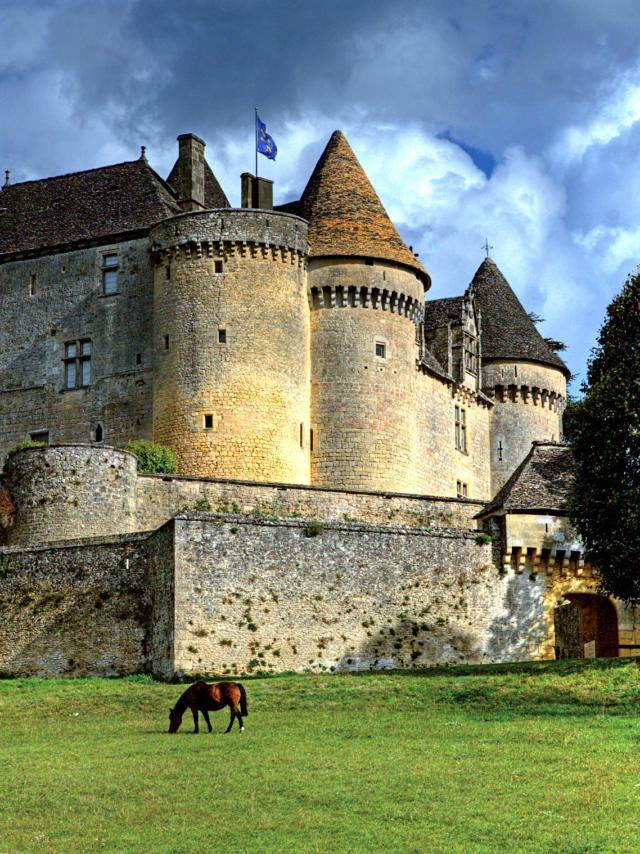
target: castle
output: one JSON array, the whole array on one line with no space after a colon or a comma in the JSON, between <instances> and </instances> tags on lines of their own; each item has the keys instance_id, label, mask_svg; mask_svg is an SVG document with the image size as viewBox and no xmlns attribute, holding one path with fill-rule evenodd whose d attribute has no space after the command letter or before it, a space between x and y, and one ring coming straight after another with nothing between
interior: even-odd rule
<instances>
[{"instance_id":1,"label":"castle","mask_svg":"<svg viewBox=\"0 0 640 854\"><path fill-rule=\"evenodd\" d=\"M39 643L32 637L14 660L0 629L0 668L11 672L120 672L143 666L165 675L198 671L238 672L251 666L287 667L408 666L410 664L552 654L559 591L575 604L581 647L593 641L604 649L636 639L635 617L617 602L616 627L612 629L611 604L594 595L594 575L581 559L581 544L568 524L564 502L572 473L568 450L560 444L569 370L546 343L496 265L488 256L460 297L424 301L432 281L410 246L402 241L343 134L336 130L322 154L299 201L274 206L272 181L243 173L240 209L232 209L204 155L205 143L193 134L180 135L178 158L166 181L149 166L144 151L138 160L42 180L11 184L9 173L0 193L0 301L3 306L0 351L0 452L31 438L45 447L20 451L7 462L1 510L7 541L2 559L14 566L5 603L9 612L30 581L38 577L52 596L44 565L59 579L69 572L70 548L74 573L88 551L121 592L103 599L125 614L122 595L146 602L129 632L137 651L126 653L119 647L111 665L97 665L93 651L66 655L79 639L59 640L58 665L50 665L51 633ZM358 627L406 619L397 605L400 588L378 561L381 552L403 555L412 587L398 602L412 605L405 646L382 634L375 645ZM177 477L138 476L134 459L120 449L131 439L151 439L175 449L181 462ZM256 544L266 540L283 561L299 550L294 582L310 588L301 601L265 578L276 565L266 563ZM248 629L256 602L290 600L283 622L290 627L286 642L272 625L261 640ZM322 517L325 552L309 564L309 518ZM347 599L320 607L345 575L339 555L359 567L348 583ZM238 544L241 527L247 542L222 571L219 538ZM340 626L316 639L301 661L304 625ZM467 592L454 608L449 587L479 584L483 592L472 607ZM137 593L123 593L132 560L137 560ZM454 643L453 615L474 626ZM220 602L234 613L234 634L219 638L228 616ZM187 531L197 529L199 576ZM78 585L67 578L61 584L78 605ZM321 565L333 566L334 580L322 579ZM439 613L431 627L421 615ZM272 530L284 514L281 537Z\"/></svg>"}]
</instances>

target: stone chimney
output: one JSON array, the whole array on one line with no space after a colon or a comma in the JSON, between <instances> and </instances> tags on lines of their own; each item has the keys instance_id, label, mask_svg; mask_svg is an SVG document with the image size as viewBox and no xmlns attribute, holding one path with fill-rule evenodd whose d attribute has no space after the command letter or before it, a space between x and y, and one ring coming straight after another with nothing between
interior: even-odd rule
<instances>
[{"instance_id":1,"label":"stone chimney","mask_svg":"<svg viewBox=\"0 0 640 854\"><path fill-rule=\"evenodd\" d=\"M256 208L266 210L273 210L273 181L255 176L250 173L246 172L241 174L241 206L244 208Z\"/></svg>"},{"instance_id":2,"label":"stone chimney","mask_svg":"<svg viewBox=\"0 0 640 854\"><path fill-rule=\"evenodd\" d=\"M179 147L178 168L179 190L179 203L184 211L200 210L205 208L205 200L204 141L194 134L189 133L178 136Z\"/></svg>"}]
</instances>

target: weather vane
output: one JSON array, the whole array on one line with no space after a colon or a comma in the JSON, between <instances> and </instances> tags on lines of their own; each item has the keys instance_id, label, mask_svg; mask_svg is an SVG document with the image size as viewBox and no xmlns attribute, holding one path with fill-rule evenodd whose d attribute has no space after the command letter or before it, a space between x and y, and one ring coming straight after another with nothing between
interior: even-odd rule
<instances>
[{"instance_id":1,"label":"weather vane","mask_svg":"<svg viewBox=\"0 0 640 854\"><path fill-rule=\"evenodd\" d=\"M485 250L486 256L488 259L489 255L489 250L494 248L493 246L488 243L488 238L485 238L485 243L482 248Z\"/></svg>"}]
</instances>

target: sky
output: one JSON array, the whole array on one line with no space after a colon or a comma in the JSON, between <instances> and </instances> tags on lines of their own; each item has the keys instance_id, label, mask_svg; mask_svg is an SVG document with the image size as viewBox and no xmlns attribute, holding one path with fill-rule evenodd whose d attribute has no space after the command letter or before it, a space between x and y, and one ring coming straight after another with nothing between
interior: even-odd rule
<instances>
[{"instance_id":1,"label":"sky","mask_svg":"<svg viewBox=\"0 0 640 854\"><path fill-rule=\"evenodd\" d=\"M545 318L539 331L568 345L564 357L574 375L573 392L577 394L607 306L640 261L640 4L633 0L331 0L90 0L0 0L0 170L10 169L12 183L135 159L145 144L150 165L165 178L177 157L177 134L194 131L207 142L206 156L233 205L239 205L240 173L255 169L253 110L256 105L279 149L276 163L261 157L260 174L273 179L276 204L298 198L333 129L342 129L405 242L417 251L433 282L428 299L462 294L484 257L483 242L526 308Z\"/></svg>"}]
</instances>

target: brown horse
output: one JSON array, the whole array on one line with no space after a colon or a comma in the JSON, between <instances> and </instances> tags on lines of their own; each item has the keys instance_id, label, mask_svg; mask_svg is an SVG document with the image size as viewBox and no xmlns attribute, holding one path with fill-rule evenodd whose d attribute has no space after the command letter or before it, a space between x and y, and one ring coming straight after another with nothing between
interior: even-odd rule
<instances>
[{"instance_id":1,"label":"brown horse","mask_svg":"<svg viewBox=\"0 0 640 854\"><path fill-rule=\"evenodd\" d=\"M231 729L235 718L237 718L241 733L244 729L242 717L248 715L245 689L240 683L222 682L215 684L208 684L200 680L188 688L180 697L174 708L170 710L170 722L169 733L176 733L180 726L185 709L190 707L194 720L194 733L199 733L198 720L198 711L202 713L210 733L212 728L209 718L208 712L222 709L226 706L230 706L231 716L229 726L224 732L228 733Z\"/></svg>"}]
</instances>

